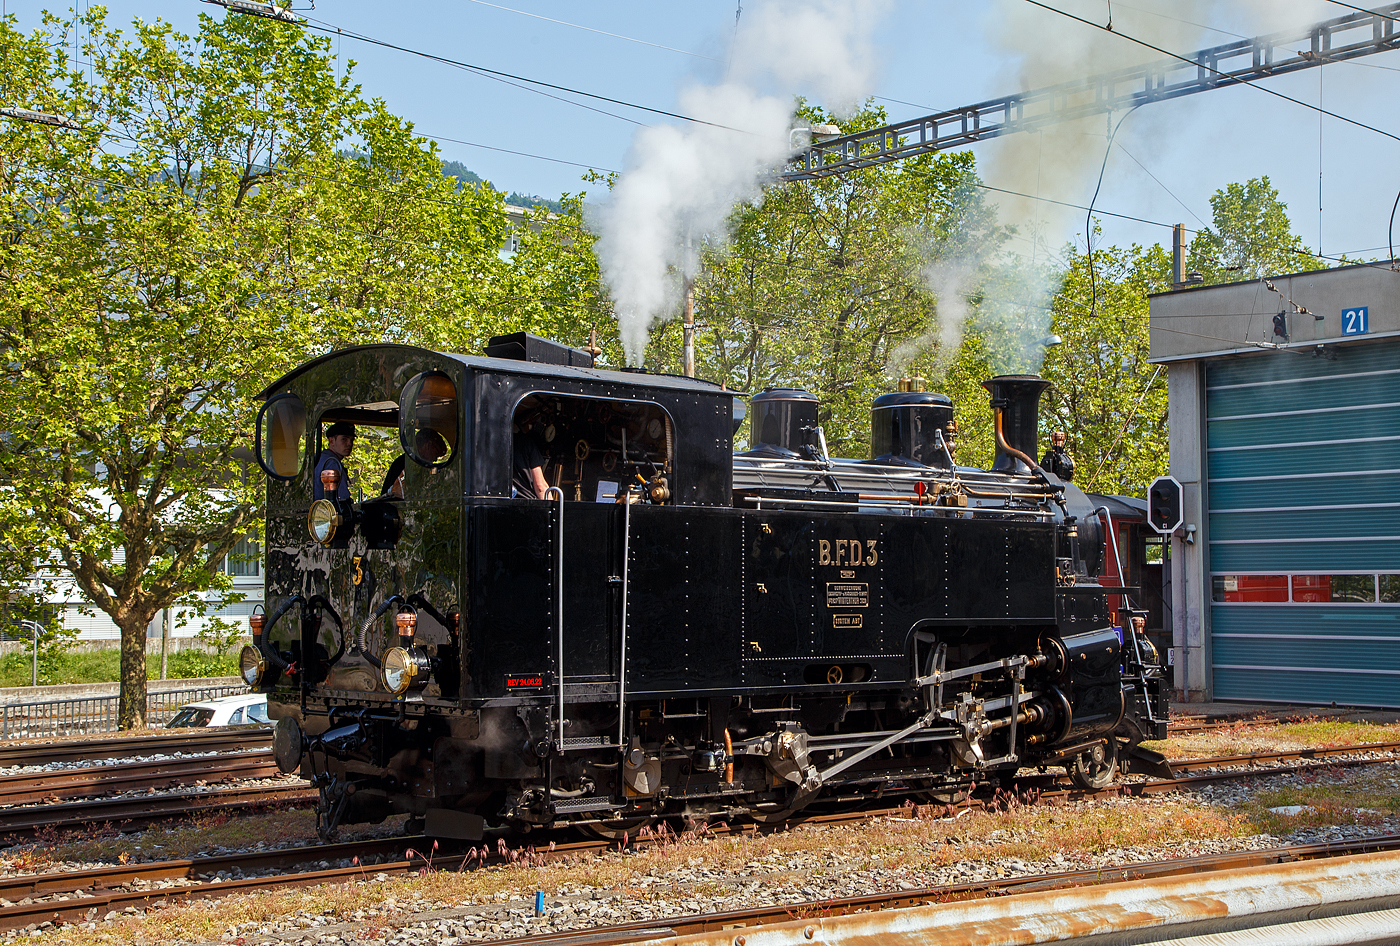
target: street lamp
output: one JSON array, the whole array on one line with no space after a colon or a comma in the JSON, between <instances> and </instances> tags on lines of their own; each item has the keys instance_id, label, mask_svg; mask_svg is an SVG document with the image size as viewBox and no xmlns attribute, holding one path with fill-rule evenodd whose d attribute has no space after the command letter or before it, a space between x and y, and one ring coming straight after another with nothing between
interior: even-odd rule
<instances>
[{"instance_id":1,"label":"street lamp","mask_svg":"<svg viewBox=\"0 0 1400 946\"><path fill-rule=\"evenodd\" d=\"M11 107L0 107L0 116L8 117L16 120L47 125L55 127L73 130L79 130L83 127L79 122L66 117L50 113L25 108Z\"/></svg>"},{"instance_id":2,"label":"street lamp","mask_svg":"<svg viewBox=\"0 0 1400 946\"><path fill-rule=\"evenodd\" d=\"M224 7L232 12L272 19L295 24L304 23L304 19L293 13L288 9L271 3L259 2L255 0L203 0L203 2Z\"/></svg>"},{"instance_id":3,"label":"street lamp","mask_svg":"<svg viewBox=\"0 0 1400 946\"><path fill-rule=\"evenodd\" d=\"M797 147L793 140L794 135L801 132L810 133L812 143L819 142L841 136L843 133L839 126L831 124L818 124L810 127L790 129L789 138L790 150L796 150Z\"/></svg>"},{"instance_id":4,"label":"street lamp","mask_svg":"<svg viewBox=\"0 0 1400 946\"><path fill-rule=\"evenodd\" d=\"M37 687L38 681L38 655L40 636L43 630L43 626L36 622L28 620L21 620L17 622L19 626L31 633L33 644L31 686Z\"/></svg>"}]
</instances>

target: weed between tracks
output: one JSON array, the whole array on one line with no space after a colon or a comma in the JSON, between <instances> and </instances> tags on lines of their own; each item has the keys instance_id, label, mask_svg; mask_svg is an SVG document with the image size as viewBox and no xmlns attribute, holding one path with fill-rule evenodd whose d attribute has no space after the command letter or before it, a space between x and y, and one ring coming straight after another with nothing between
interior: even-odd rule
<instances>
[{"instance_id":1,"label":"weed between tracks","mask_svg":"<svg viewBox=\"0 0 1400 946\"><path fill-rule=\"evenodd\" d=\"M1400 777L1394 765L1362 769L1345 769L1328 766L1300 773L1289 780L1290 784L1256 792L1238 807L1261 832L1277 835L1287 835L1303 829L1353 825L1372 827L1394 822L1400 815Z\"/></svg>"},{"instance_id":2,"label":"weed between tracks","mask_svg":"<svg viewBox=\"0 0 1400 946\"><path fill-rule=\"evenodd\" d=\"M770 835L713 836L703 831L664 835L647 847L624 849L616 843L604 854L579 854L544 864L527 848L516 848L512 865L464 870L424 870L417 876L380 876L372 866L354 883L235 896L208 903L179 904L90 929L82 925L42 932L34 941L72 946L198 942L259 943L270 930L283 935L301 929L315 937L323 926L348 925L337 935L343 942L374 943L392 935L418 914L447 907L529 900L538 889L550 897L585 897L598 890L639 910L684 900L691 910L730 909L759 902L816 899L857 892L873 882L877 889L932 885L957 865L976 864L985 876L1000 876L1014 869L1005 865L1043 863L1041 870L1085 867L1162 852L1201 838L1239 839L1254 830L1245 815L1219 812L1178 799L1114 799L1057 806L1003 796L991 807L943 817L943 808L908 809L903 816L841 826L809 825ZM802 907L806 915L818 916L820 907Z\"/></svg>"},{"instance_id":3,"label":"weed between tracks","mask_svg":"<svg viewBox=\"0 0 1400 946\"><path fill-rule=\"evenodd\" d=\"M1244 718L1236 724L1204 732L1173 734L1164 740L1144 743L1145 747L1164 753L1170 758L1209 758L1275 751L1287 751L1315 747L1334 747L1400 741L1400 723L1345 722L1309 716L1290 718L1277 726L1271 717Z\"/></svg>"}]
</instances>

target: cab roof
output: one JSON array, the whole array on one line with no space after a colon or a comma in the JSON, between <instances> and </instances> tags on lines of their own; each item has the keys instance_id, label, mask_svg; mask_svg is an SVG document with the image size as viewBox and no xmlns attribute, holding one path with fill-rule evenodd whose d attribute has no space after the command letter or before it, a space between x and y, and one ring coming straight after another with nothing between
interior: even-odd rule
<instances>
[{"instance_id":1,"label":"cab roof","mask_svg":"<svg viewBox=\"0 0 1400 946\"><path fill-rule=\"evenodd\" d=\"M353 357L375 351L400 351L431 355L463 365L475 371L554 378L568 378L650 389L662 389L728 397L744 396L739 392L728 390L716 382L667 374L650 373L640 369L622 370L577 367L501 358L440 352L414 346L395 344L376 344L339 349L300 365L272 383L257 395L257 399L264 400L287 389L290 384L307 371L333 360Z\"/></svg>"}]
</instances>

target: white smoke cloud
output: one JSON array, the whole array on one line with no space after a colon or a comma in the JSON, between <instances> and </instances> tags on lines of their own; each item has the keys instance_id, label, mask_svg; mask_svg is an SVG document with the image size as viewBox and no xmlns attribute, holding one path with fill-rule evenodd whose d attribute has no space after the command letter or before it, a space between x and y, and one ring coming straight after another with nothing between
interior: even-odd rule
<instances>
[{"instance_id":1,"label":"white smoke cloud","mask_svg":"<svg viewBox=\"0 0 1400 946\"><path fill-rule=\"evenodd\" d=\"M675 315L684 279L693 275L702 241L725 238L725 220L736 203L759 199L762 184L788 155L795 95L804 94L837 113L850 111L873 90L877 59L870 37L886 6L885 0L764 0L745 11L733 40L725 79L712 84L693 83L678 95L678 111L711 124L663 125L641 129L634 139L623 174L591 221L600 236L595 246L604 280L611 293L628 362L640 364L651 325Z\"/></svg>"},{"instance_id":2,"label":"white smoke cloud","mask_svg":"<svg viewBox=\"0 0 1400 946\"><path fill-rule=\"evenodd\" d=\"M991 185L1031 196L996 195L1000 220L1020 231L1008 255L997 262L998 278L989 284L974 286L975 270L982 260L964 255L937 258L926 267L925 281L937 299L939 362L954 355L970 312L967 293L978 290L977 321L1012 344L1023 364L1015 370L1037 371L1045 349L1039 341L1051 331L1050 301L1058 286L1054 268L1036 262L1058 252L1065 237L1072 237L1082 253L1086 245L1086 212L1033 199L1042 196L1070 203L1089 204L1105 160L1110 134L1124 117L1123 112L1046 126L1042 132L1009 135L989 142L978 154L982 176ZM1007 65L998 84L1007 91L1028 91L1163 59L1162 54L1126 39L1124 34L1181 54L1232 41L1236 36L1298 31L1339 12L1320 0L1136 0L1130 5L1112 3L1113 32L1099 29L1018 0L996 0L989 7L984 26L994 45L1005 52ZM1125 174L1140 178L1144 187L1158 187L1124 151L1125 147L1149 165L1156 146L1182 130L1158 123L1149 104L1122 122L1106 165L1106 181ZM1054 6L1106 26L1110 7L1101 0L1062 0ZM921 350L906 344L895 354L906 362ZM932 336L919 340L924 351L935 342ZM1198 207L1206 195L1192 195Z\"/></svg>"}]
</instances>

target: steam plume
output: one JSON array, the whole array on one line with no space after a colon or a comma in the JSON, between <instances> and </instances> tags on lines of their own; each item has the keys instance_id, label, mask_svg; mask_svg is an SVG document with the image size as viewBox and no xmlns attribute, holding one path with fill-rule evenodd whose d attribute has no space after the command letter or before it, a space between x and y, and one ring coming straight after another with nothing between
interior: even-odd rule
<instances>
[{"instance_id":1,"label":"steam plume","mask_svg":"<svg viewBox=\"0 0 1400 946\"><path fill-rule=\"evenodd\" d=\"M725 220L736 203L759 198L762 181L787 157L796 94L807 94L837 113L849 112L873 90L876 56L869 37L886 5L884 0L764 0L745 12L732 42L726 77L708 84L693 82L678 95L679 110L712 125L657 126L641 129L633 141L626 168L592 222L600 234L596 247L603 279L611 293L628 362L641 363L650 326L675 314L684 280L695 273L699 247L707 240L725 239Z\"/></svg>"}]
</instances>

